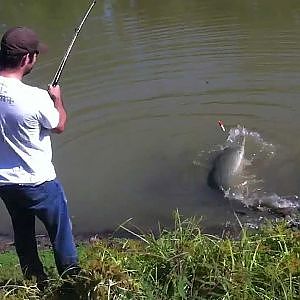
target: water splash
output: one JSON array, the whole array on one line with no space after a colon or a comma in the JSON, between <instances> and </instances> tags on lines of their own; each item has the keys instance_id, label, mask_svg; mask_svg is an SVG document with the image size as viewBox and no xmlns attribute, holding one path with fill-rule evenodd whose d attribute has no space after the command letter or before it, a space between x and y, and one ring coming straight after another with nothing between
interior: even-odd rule
<instances>
[{"instance_id":1,"label":"water splash","mask_svg":"<svg viewBox=\"0 0 300 300\"><path fill-rule=\"evenodd\" d=\"M225 146L229 146L233 143L235 143L243 137L245 136L247 139L247 143L251 143L256 145L256 149L253 149L251 155L254 156L258 155L258 153L263 153L268 156L272 158L275 154L275 146L271 143L266 142L258 132L249 130L244 127L237 125L237 127L232 128L229 130L229 134L226 141Z\"/></svg>"},{"instance_id":2,"label":"water splash","mask_svg":"<svg viewBox=\"0 0 300 300\"><path fill-rule=\"evenodd\" d=\"M276 156L276 147L271 143L265 141L261 134L238 125L238 126L230 129L226 140L223 145L219 145L219 149L223 150L227 147L233 146L241 143L241 141L245 136L245 154L243 160L243 171L240 176L239 184L231 187L227 190L223 190L224 194L224 197L240 201L245 206L263 211L269 211L279 213L285 215L291 215L296 211L300 210L300 201L298 195L279 196L275 191L266 191L264 184L264 178L260 178L256 175L258 168L263 168L263 161L265 165L272 163ZM210 152L216 152L215 148Z\"/></svg>"}]
</instances>

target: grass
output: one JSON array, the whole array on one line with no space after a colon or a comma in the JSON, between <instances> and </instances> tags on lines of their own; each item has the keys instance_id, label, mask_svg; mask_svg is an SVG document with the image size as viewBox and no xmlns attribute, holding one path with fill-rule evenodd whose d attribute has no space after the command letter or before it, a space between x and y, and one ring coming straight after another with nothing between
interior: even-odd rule
<instances>
[{"instance_id":1,"label":"grass","mask_svg":"<svg viewBox=\"0 0 300 300\"><path fill-rule=\"evenodd\" d=\"M53 268L54 263L51 259L51 252L47 251L43 252L43 259L51 276L48 289L43 293L39 293L34 282L23 281L19 272L16 258L14 253L5 253L0 256L0 276L2 284L0 288L0 299L145 299L149 300L190 299L250 300L257 299L300 299L300 233L289 228L284 222L267 224L258 231L250 231L242 229L239 239L222 238L201 233L199 222L195 219L182 220L176 212L174 231L162 230L158 236L135 233L137 240L121 239L112 239L98 240L89 245L80 246L80 261L84 270L81 275L66 282L56 275Z\"/></svg>"}]
</instances>

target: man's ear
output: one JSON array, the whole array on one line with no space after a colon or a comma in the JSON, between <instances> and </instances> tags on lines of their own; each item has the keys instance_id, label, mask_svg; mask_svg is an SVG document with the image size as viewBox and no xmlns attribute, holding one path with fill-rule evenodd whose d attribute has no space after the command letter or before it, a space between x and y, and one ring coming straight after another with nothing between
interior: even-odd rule
<instances>
[{"instance_id":1,"label":"man's ear","mask_svg":"<svg viewBox=\"0 0 300 300\"><path fill-rule=\"evenodd\" d=\"M28 64L29 58L29 54L27 54L23 56L20 63L20 67L23 67L27 62Z\"/></svg>"}]
</instances>

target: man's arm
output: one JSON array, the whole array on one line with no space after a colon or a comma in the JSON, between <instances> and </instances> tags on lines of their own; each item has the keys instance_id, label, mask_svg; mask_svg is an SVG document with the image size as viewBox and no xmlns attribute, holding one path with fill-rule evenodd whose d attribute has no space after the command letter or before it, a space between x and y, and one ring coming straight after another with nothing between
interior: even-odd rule
<instances>
[{"instance_id":1,"label":"man's arm","mask_svg":"<svg viewBox=\"0 0 300 300\"><path fill-rule=\"evenodd\" d=\"M58 110L59 114L59 120L58 124L56 128L52 129L52 132L60 134L61 133L64 131L67 120L67 114L64 107L61 92L60 87L59 85L55 86L49 85L48 88L48 92L50 96L54 103L55 108Z\"/></svg>"}]
</instances>

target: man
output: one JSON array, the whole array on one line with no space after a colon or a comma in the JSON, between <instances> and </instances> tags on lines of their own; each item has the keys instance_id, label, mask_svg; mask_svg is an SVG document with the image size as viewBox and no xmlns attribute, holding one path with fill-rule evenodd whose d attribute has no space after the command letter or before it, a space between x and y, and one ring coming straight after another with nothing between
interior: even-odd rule
<instances>
[{"instance_id":1,"label":"man","mask_svg":"<svg viewBox=\"0 0 300 300\"><path fill-rule=\"evenodd\" d=\"M15 27L8 30L2 37L0 53L0 195L11 217L14 233L15 245L23 274L27 278L36 277L37 281L46 279L46 275L38 255L35 233L35 215L43 222L51 240L57 269L61 276L70 270L79 269L76 249L73 238L65 194L60 183L56 178L55 170L52 161L52 153L50 136L51 132L60 133L64 131L67 118L63 103L59 86L49 86L48 91L27 85L22 82L23 77L31 71L36 62L38 55L46 50L46 45L40 43L35 32L25 27Z\"/></svg>"}]
</instances>

